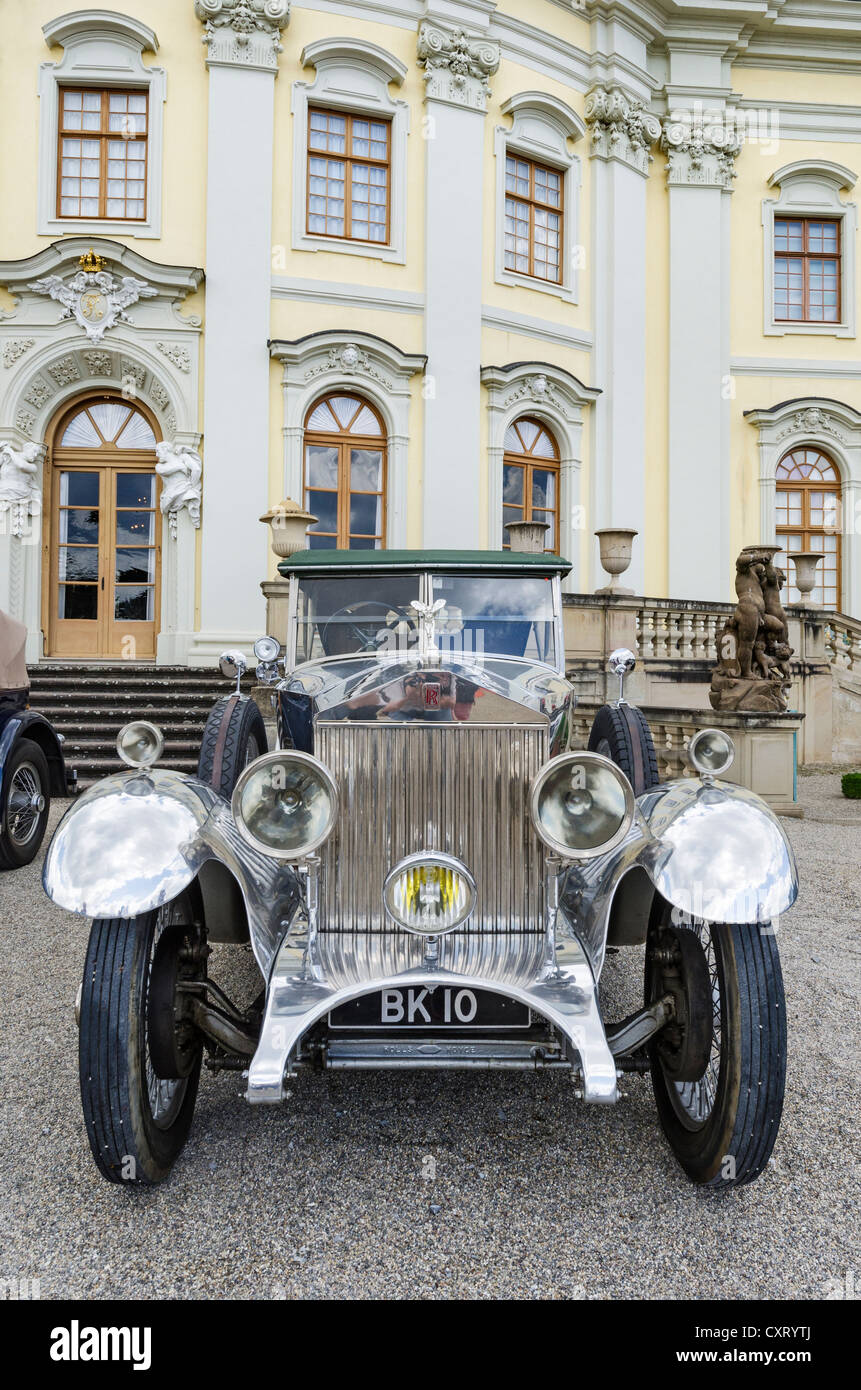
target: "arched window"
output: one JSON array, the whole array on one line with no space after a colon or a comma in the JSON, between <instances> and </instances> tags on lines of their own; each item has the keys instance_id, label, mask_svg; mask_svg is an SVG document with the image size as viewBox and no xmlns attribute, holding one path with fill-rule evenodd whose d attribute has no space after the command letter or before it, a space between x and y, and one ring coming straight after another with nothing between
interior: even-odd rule
<instances>
[{"instance_id":1,"label":"arched window","mask_svg":"<svg viewBox=\"0 0 861 1390\"><path fill-rule=\"evenodd\" d=\"M385 547L386 446L384 429L375 411L357 395L332 394L316 402L308 413L305 424L304 469L305 508L319 518L308 532L308 548L373 549Z\"/></svg>"},{"instance_id":2,"label":"arched window","mask_svg":"<svg viewBox=\"0 0 861 1390\"><path fill-rule=\"evenodd\" d=\"M528 520L549 522L545 543L546 550L557 553L559 544L559 453L556 441L545 426L531 417L522 417L511 424L505 433L503 467L503 548L511 548L507 528L510 522Z\"/></svg>"},{"instance_id":3,"label":"arched window","mask_svg":"<svg viewBox=\"0 0 861 1390\"><path fill-rule=\"evenodd\" d=\"M825 557L817 568L817 586L810 597L814 602L839 611L841 602L840 499L840 478L834 463L816 447L806 446L792 450L781 459L776 469L776 541L784 547L776 562L787 572L786 598L789 603L799 602L800 594L794 582L796 569L787 557L794 551L821 551Z\"/></svg>"}]
</instances>

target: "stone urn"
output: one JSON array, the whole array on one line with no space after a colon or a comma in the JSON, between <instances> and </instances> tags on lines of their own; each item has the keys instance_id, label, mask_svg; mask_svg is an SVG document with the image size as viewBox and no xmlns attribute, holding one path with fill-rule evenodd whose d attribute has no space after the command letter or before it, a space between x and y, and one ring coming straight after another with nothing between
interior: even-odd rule
<instances>
[{"instance_id":1,"label":"stone urn","mask_svg":"<svg viewBox=\"0 0 861 1390\"><path fill-rule=\"evenodd\" d=\"M617 577L627 570L631 562L633 540L638 534L638 530L627 528L603 528L594 532L599 541L601 566L611 577L610 584L595 591L599 593L622 595L630 595L634 591L618 586Z\"/></svg>"},{"instance_id":2,"label":"stone urn","mask_svg":"<svg viewBox=\"0 0 861 1390\"><path fill-rule=\"evenodd\" d=\"M551 523L540 521L530 520L510 523L507 527L511 551L515 552L542 553L545 548L545 537Z\"/></svg>"},{"instance_id":3,"label":"stone urn","mask_svg":"<svg viewBox=\"0 0 861 1390\"><path fill-rule=\"evenodd\" d=\"M285 499L261 516L260 521L270 525L272 550L280 558L285 558L307 547L306 534L309 526L319 519L291 499Z\"/></svg>"},{"instance_id":4,"label":"stone urn","mask_svg":"<svg viewBox=\"0 0 861 1390\"><path fill-rule=\"evenodd\" d=\"M795 584L800 594L799 606L807 607L820 607L809 598L817 582L816 568L823 556L822 552L796 552L789 552L789 557L795 564Z\"/></svg>"}]
</instances>

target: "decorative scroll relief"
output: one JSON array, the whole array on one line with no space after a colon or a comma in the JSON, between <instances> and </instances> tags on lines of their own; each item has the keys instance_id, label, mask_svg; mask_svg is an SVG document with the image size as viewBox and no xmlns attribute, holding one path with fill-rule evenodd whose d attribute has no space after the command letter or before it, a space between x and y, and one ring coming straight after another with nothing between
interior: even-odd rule
<instances>
[{"instance_id":1,"label":"decorative scroll relief","mask_svg":"<svg viewBox=\"0 0 861 1390\"><path fill-rule=\"evenodd\" d=\"M668 184L717 187L732 191L732 180L736 177L734 166L735 159L741 149L742 141L732 122L716 118L698 123L693 120L691 112L671 115L664 121L660 146L668 161Z\"/></svg>"},{"instance_id":2,"label":"decorative scroll relief","mask_svg":"<svg viewBox=\"0 0 861 1390\"><path fill-rule=\"evenodd\" d=\"M65 310L59 321L73 318L92 342L100 342L106 331L120 322L130 324L134 321L124 311L140 299L156 297L157 291L143 281L128 275L118 279L103 269L106 261L91 252L79 259L80 270L66 282L58 275L47 276L29 284L28 288L35 293L48 296L61 304Z\"/></svg>"},{"instance_id":3,"label":"decorative scroll relief","mask_svg":"<svg viewBox=\"0 0 861 1390\"><path fill-rule=\"evenodd\" d=\"M777 438L781 439L794 434L829 433L842 442L846 442L846 436L837 426L833 418L826 412L817 407L813 407L793 413L791 420L777 433Z\"/></svg>"},{"instance_id":4,"label":"decorative scroll relief","mask_svg":"<svg viewBox=\"0 0 861 1390\"><path fill-rule=\"evenodd\" d=\"M599 85L589 93L586 100L585 119L591 130L592 156L606 159L619 159L646 175L653 158L650 147L661 136L661 125L659 119L646 110L642 101L631 97L618 86L608 87Z\"/></svg>"},{"instance_id":5,"label":"decorative scroll relief","mask_svg":"<svg viewBox=\"0 0 861 1390\"><path fill-rule=\"evenodd\" d=\"M503 406L507 407L519 401L530 401L538 404L549 403L555 406L566 419L573 419L575 414L563 399L553 383L542 373L524 379L501 399Z\"/></svg>"},{"instance_id":6,"label":"decorative scroll relief","mask_svg":"<svg viewBox=\"0 0 861 1390\"><path fill-rule=\"evenodd\" d=\"M162 489L160 503L162 513L168 518L170 537L176 541L178 514L185 507L195 529L200 527L200 518L202 462L199 454L190 446L173 442L163 441L156 444L157 462L154 469L162 479Z\"/></svg>"},{"instance_id":7,"label":"decorative scroll relief","mask_svg":"<svg viewBox=\"0 0 861 1390\"><path fill-rule=\"evenodd\" d=\"M309 381L318 376L333 372L350 376L355 375L365 375L377 382L389 391L393 389L392 382L375 364L364 350L351 342L341 346L333 346L329 348L324 359L308 368L304 380Z\"/></svg>"},{"instance_id":8,"label":"decorative scroll relief","mask_svg":"<svg viewBox=\"0 0 861 1390\"><path fill-rule=\"evenodd\" d=\"M486 111L489 92L489 78L498 70L500 59L499 45L486 39L471 36L462 28L447 30L425 21L419 30L417 50L417 62L425 69L424 76L427 98L444 101L482 112Z\"/></svg>"},{"instance_id":9,"label":"decorative scroll relief","mask_svg":"<svg viewBox=\"0 0 861 1390\"><path fill-rule=\"evenodd\" d=\"M26 533L28 518L39 513L41 498L38 482L39 470L44 451L43 445L28 442L19 450L9 443L5 443L0 446L0 517L7 518L8 533L19 539ZM0 526L0 531L7 528Z\"/></svg>"},{"instance_id":10,"label":"decorative scroll relief","mask_svg":"<svg viewBox=\"0 0 861 1390\"><path fill-rule=\"evenodd\" d=\"M202 41L207 45L208 61L277 70L278 54L282 51L281 32L290 19L290 0L195 0L194 8L196 17L206 26Z\"/></svg>"},{"instance_id":11,"label":"decorative scroll relief","mask_svg":"<svg viewBox=\"0 0 861 1390\"><path fill-rule=\"evenodd\" d=\"M190 370L191 364L190 354L184 346L159 340L155 343L157 348L161 352L181 371L187 374Z\"/></svg>"},{"instance_id":12,"label":"decorative scroll relief","mask_svg":"<svg viewBox=\"0 0 861 1390\"><path fill-rule=\"evenodd\" d=\"M8 339L3 348L3 367L10 368L27 351L35 345L35 338Z\"/></svg>"}]
</instances>

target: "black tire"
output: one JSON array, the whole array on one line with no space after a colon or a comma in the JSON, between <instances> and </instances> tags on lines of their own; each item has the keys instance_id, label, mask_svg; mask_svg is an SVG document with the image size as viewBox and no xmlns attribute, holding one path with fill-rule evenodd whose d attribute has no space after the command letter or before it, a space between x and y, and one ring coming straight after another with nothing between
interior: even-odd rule
<instances>
[{"instance_id":1,"label":"black tire","mask_svg":"<svg viewBox=\"0 0 861 1390\"><path fill-rule=\"evenodd\" d=\"M211 709L204 731L198 767L198 777L229 800L240 775L248 763L268 750L265 726L257 705L248 696L221 697Z\"/></svg>"},{"instance_id":2,"label":"black tire","mask_svg":"<svg viewBox=\"0 0 861 1390\"><path fill-rule=\"evenodd\" d=\"M601 753L612 760L625 774L638 796L659 782L657 756L649 726L641 710L633 705L608 705L601 706L594 719L588 742L588 751Z\"/></svg>"},{"instance_id":3,"label":"black tire","mask_svg":"<svg viewBox=\"0 0 861 1390\"><path fill-rule=\"evenodd\" d=\"M697 933L708 958L713 987L714 1039L709 1063L701 1081L683 1083L670 1079L661 1064L659 1033L650 1046L653 1090L662 1128L678 1161L693 1182L717 1188L740 1186L756 1179L766 1167L777 1137L783 1105L786 1061L786 1013L782 976L776 939L766 924L735 925L696 923L685 929ZM646 1001L653 1002L655 994L654 976L649 954L655 923L652 919L646 960ZM668 906L660 903L658 920L670 921Z\"/></svg>"},{"instance_id":4,"label":"black tire","mask_svg":"<svg viewBox=\"0 0 861 1390\"><path fill-rule=\"evenodd\" d=\"M21 738L13 747L4 766L2 800L0 807L0 869L15 869L31 863L40 849L46 829L50 807L50 785L48 764L43 750L32 740Z\"/></svg>"},{"instance_id":5,"label":"black tire","mask_svg":"<svg viewBox=\"0 0 861 1390\"><path fill-rule=\"evenodd\" d=\"M149 974L156 941L163 930L174 922L192 923L194 916L192 895L188 891L162 909L128 919L95 919L92 924L85 963L80 1003L79 1066L82 1105L90 1147L98 1169L108 1181L133 1185L152 1185L165 1180L186 1141L191 1125L199 1081L202 1051L181 1081L158 1081L150 1064L147 1043L147 999Z\"/></svg>"}]
</instances>

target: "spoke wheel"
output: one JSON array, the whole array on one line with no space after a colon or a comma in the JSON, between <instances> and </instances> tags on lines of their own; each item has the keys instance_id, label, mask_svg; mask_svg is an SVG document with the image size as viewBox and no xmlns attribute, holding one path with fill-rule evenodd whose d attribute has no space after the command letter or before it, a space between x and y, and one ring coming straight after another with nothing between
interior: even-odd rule
<instances>
[{"instance_id":1,"label":"spoke wheel","mask_svg":"<svg viewBox=\"0 0 861 1390\"><path fill-rule=\"evenodd\" d=\"M152 994L160 962L159 981L165 982L164 955L181 951L186 977L196 972L202 977L205 946L195 892L191 888L159 910L128 919L96 919L92 926L81 993L79 1054L82 1103L92 1154L101 1173L110 1181L149 1185L165 1179L187 1138L193 1115L202 1059L200 1041L187 1038L182 1075L164 1075L165 1039L180 1025L184 995L161 995L159 1019L154 1020ZM158 1024L160 1046L155 1046L151 1031Z\"/></svg>"},{"instance_id":2,"label":"spoke wheel","mask_svg":"<svg viewBox=\"0 0 861 1390\"><path fill-rule=\"evenodd\" d=\"M13 746L4 767L2 801L0 808L0 868L15 868L24 866L34 859L43 841L50 805L48 765L42 749L30 740L22 738Z\"/></svg>"},{"instance_id":3,"label":"spoke wheel","mask_svg":"<svg viewBox=\"0 0 861 1390\"><path fill-rule=\"evenodd\" d=\"M646 1001L649 1005L669 991L675 966L681 992L678 1001L672 988L677 1017L650 1043L653 1088L662 1128L678 1161L695 1182L718 1187L738 1186L754 1180L765 1169L777 1136L783 1104L786 1057L786 1013L777 941L768 924L728 925L691 920L689 925L672 926L672 909L659 898L650 923L646 957ZM684 948L672 956L676 966L667 963L668 945L676 937Z\"/></svg>"}]
</instances>

